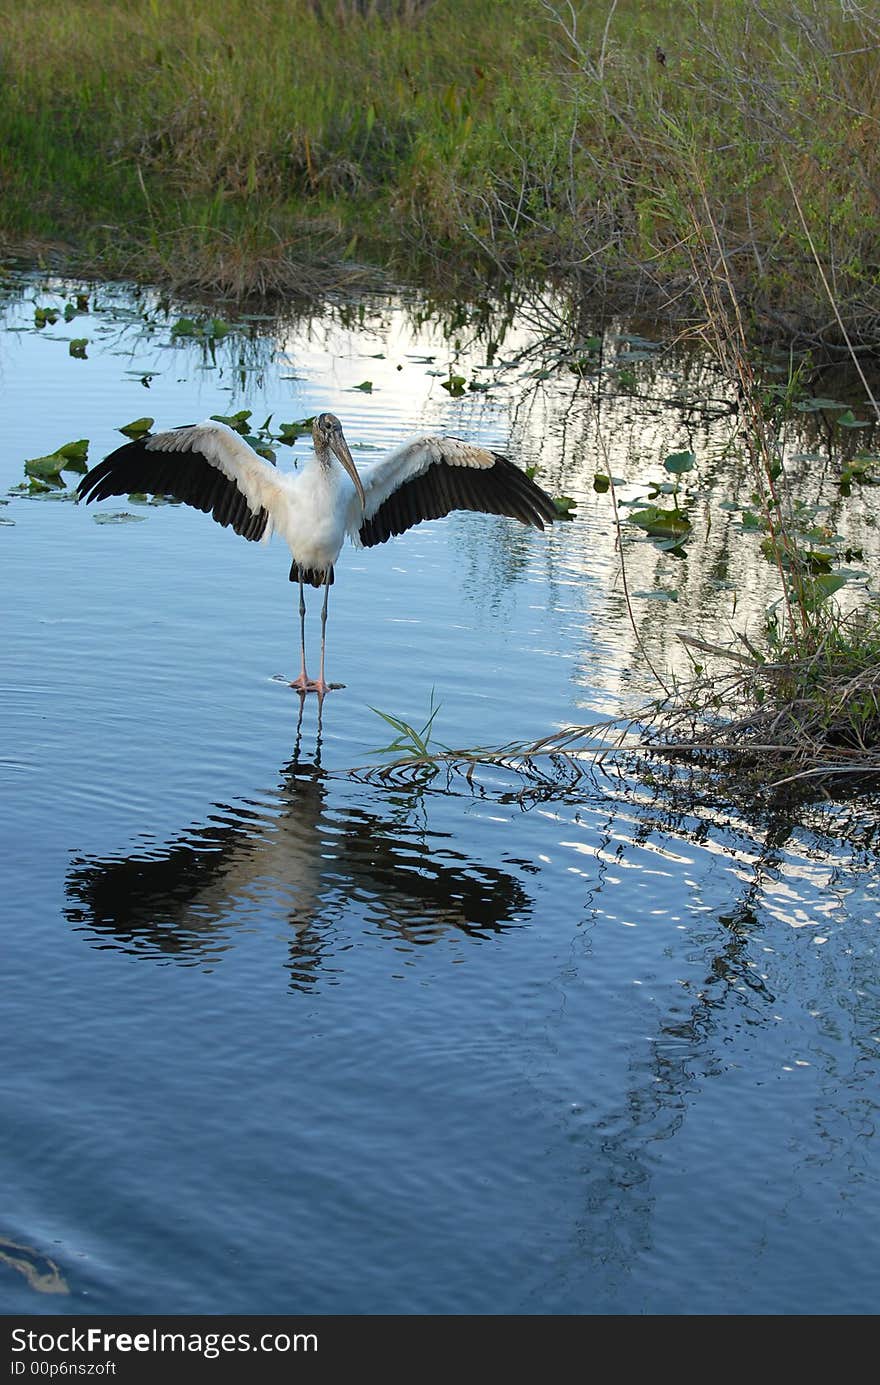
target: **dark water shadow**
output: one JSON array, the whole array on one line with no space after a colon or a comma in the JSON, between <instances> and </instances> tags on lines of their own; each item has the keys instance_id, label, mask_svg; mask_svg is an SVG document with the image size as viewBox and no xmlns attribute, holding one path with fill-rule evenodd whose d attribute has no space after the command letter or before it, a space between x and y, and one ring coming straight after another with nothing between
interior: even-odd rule
<instances>
[{"instance_id":1,"label":"dark water shadow","mask_svg":"<svg viewBox=\"0 0 880 1385\"><path fill-rule=\"evenodd\" d=\"M232 948L237 935L283 924L289 929L286 964L291 989L309 989L336 951L352 945L352 929L365 917L371 930L395 944L429 945L453 930L477 940L524 925L533 903L517 878L495 866L481 864L454 847L452 835L431 829L420 790L372 795L367 804L341 801L321 763L321 723L319 715L313 755L303 755L301 706L294 753L267 802L214 803L203 824L192 826L166 843L146 844L129 854L111 858L74 857L67 874L65 918L95 947L182 965L212 967Z\"/></svg>"}]
</instances>

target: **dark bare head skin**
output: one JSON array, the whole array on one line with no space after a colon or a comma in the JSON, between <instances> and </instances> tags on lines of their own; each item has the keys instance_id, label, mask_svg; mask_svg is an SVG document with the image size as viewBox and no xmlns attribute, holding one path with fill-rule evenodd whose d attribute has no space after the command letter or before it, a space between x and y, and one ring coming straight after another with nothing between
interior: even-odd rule
<instances>
[{"instance_id":1,"label":"dark bare head skin","mask_svg":"<svg viewBox=\"0 0 880 1385\"><path fill-rule=\"evenodd\" d=\"M325 412L315 417L312 428L314 446L317 457L325 465L329 465L329 455L331 450L353 481L363 508L365 508L365 495L362 483L344 436L340 420L333 413Z\"/></svg>"}]
</instances>

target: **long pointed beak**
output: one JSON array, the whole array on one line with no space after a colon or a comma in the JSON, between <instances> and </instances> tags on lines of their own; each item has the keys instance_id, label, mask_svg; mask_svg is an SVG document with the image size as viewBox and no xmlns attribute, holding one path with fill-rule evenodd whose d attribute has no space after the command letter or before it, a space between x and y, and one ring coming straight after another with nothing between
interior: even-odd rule
<instances>
[{"instance_id":1,"label":"long pointed beak","mask_svg":"<svg viewBox=\"0 0 880 1385\"><path fill-rule=\"evenodd\" d=\"M340 432L330 438L330 445L335 455L353 481L362 505L362 509L365 510L366 501L364 489L353 459L344 437Z\"/></svg>"}]
</instances>

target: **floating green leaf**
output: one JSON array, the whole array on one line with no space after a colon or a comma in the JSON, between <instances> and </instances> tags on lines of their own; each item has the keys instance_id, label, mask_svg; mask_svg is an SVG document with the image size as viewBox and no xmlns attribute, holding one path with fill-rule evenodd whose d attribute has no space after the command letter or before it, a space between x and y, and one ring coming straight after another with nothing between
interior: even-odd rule
<instances>
[{"instance_id":1,"label":"floating green leaf","mask_svg":"<svg viewBox=\"0 0 880 1385\"><path fill-rule=\"evenodd\" d=\"M69 353L72 357L80 359L86 359L86 350L88 343L88 339L82 338L79 338L70 340L69 347Z\"/></svg>"},{"instance_id":2,"label":"floating green leaf","mask_svg":"<svg viewBox=\"0 0 880 1385\"><path fill-rule=\"evenodd\" d=\"M300 436L311 432L314 421L314 415L288 423L280 423L278 434L274 435L278 442L292 446Z\"/></svg>"},{"instance_id":3,"label":"floating green leaf","mask_svg":"<svg viewBox=\"0 0 880 1385\"><path fill-rule=\"evenodd\" d=\"M62 487L61 471L66 470L84 473L87 469L86 462L88 450L88 440L81 439L64 445L51 454L41 457L25 460L24 467L26 475L46 483L53 488Z\"/></svg>"},{"instance_id":4,"label":"floating green leaf","mask_svg":"<svg viewBox=\"0 0 880 1385\"><path fill-rule=\"evenodd\" d=\"M62 445L56 449L56 454L64 459L72 461L84 461L87 459L89 443L88 439L79 439Z\"/></svg>"},{"instance_id":5,"label":"floating green leaf","mask_svg":"<svg viewBox=\"0 0 880 1385\"><path fill-rule=\"evenodd\" d=\"M794 409L800 412L815 412L829 410L845 409L847 407L842 402L827 398L817 396L799 401L794 405Z\"/></svg>"},{"instance_id":6,"label":"floating green leaf","mask_svg":"<svg viewBox=\"0 0 880 1385\"><path fill-rule=\"evenodd\" d=\"M101 513L93 513L92 517L95 523L100 524L128 523L133 522L141 522L147 517L139 515L135 515L126 511L121 512Z\"/></svg>"},{"instance_id":7,"label":"floating green leaf","mask_svg":"<svg viewBox=\"0 0 880 1385\"><path fill-rule=\"evenodd\" d=\"M181 503L175 497L154 493L134 492L129 494L127 498L131 504L154 506L171 505L177 505Z\"/></svg>"},{"instance_id":8,"label":"floating green leaf","mask_svg":"<svg viewBox=\"0 0 880 1385\"><path fill-rule=\"evenodd\" d=\"M56 453L48 456L25 460L25 475L56 486L62 486L61 472L64 465L64 459Z\"/></svg>"},{"instance_id":9,"label":"floating green leaf","mask_svg":"<svg viewBox=\"0 0 880 1385\"><path fill-rule=\"evenodd\" d=\"M863 485L880 485L880 457L861 454L852 458L841 467L840 483L842 487L847 486L853 481Z\"/></svg>"},{"instance_id":10,"label":"floating green leaf","mask_svg":"<svg viewBox=\"0 0 880 1385\"><path fill-rule=\"evenodd\" d=\"M251 434L243 434L244 441L248 443L258 455L269 461L272 465L276 465L276 455L272 447L263 439L258 436Z\"/></svg>"},{"instance_id":11,"label":"floating green leaf","mask_svg":"<svg viewBox=\"0 0 880 1385\"><path fill-rule=\"evenodd\" d=\"M840 414L836 421L839 426L845 427L851 429L858 429L867 428L871 426L869 421L860 420L856 418L851 409L847 409L844 413Z\"/></svg>"},{"instance_id":12,"label":"floating green leaf","mask_svg":"<svg viewBox=\"0 0 880 1385\"><path fill-rule=\"evenodd\" d=\"M593 487L594 491L600 494L606 493L610 488L610 477L605 473L595 473L593 479Z\"/></svg>"},{"instance_id":13,"label":"floating green leaf","mask_svg":"<svg viewBox=\"0 0 880 1385\"><path fill-rule=\"evenodd\" d=\"M149 432L155 422L154 418L148 416L144 416L118 428L117 431L132 439L137 439Z\"/></svg>"},{"instance_id":14,"label":"floating green leaf","mask_svg":"<svg viewBox=\"0 0 880 1385\"><path fill-rule=\"evenodd\" d=\"M683 451L668 455L664 461L663 466L669 473L677 475L693 470L696 462L696 456L691 451Z\"/></svg>"},{"instance_id":15,"label":"floating green leaf","mask_svg":"<svg viewBox=\"0 0 880 1385\"><path fill-rule=\"evenodd\" d=\"M85 471L88 454L89 440L81 439L61 446L57 451L57 455L64 459L66 464L64 469L80 471Z\"/></svg>"},{"instance_id":16,"label":"floating green leaf","mask_svg":"<svg viewBox=\"0 0 880 1385\"><path fill-rule=\"evenodd\" d=\"M373 389L373 383L369 380L365 380L353 387L352 389L366 393L371 393Z\"/></svg>"},{"instance_id":17,"label":"floating green leaf","mask_svg":"<svg viewBox=\"0 0 880 1385\"><path fill-rule=\"evenodd\" d=\"M217 340L223 337L233 330L232 325L220 319L214 318L200 321L187 317L182 317L171 326L171 335L181 337L205 338L213 340Z\"/></svg>"},{"instance_id":18,"label":"floating green leaf","mask_svg":"<svg viewBox=\"0 0 880 1385\"><path fill-rule=\"evenodd\" d=\"M686 516L676 509L668 510L652 505L636 511L630 515L631 522L643 529L651 536L680 539L689 534L692 527Z\"/></svg>"},{"instance_id":19,"label":"floating green leaf","mask_svg":"<svg viewBox=\"0 0 880 1385\"><path fill-rule=\"evenodd\" d=\"M28 480L11 487L10 494L41 495L53 490L53 486L38 477L34 476ZM63 486L63 482L57 473L51 477L55 488Z\"/></svg>"},{"instance_id":20,"label":"floating green leaf","mask_svg":"<svg viewBox=\"0 0 880 1385\"><path fill-rule=\"evenodd\" d=\"M223 423L243 435L249 432L249 421L251 417L252 411L247 409L243 409L230 416L212 415L210 419Z\"/></svg>"},{"instance_id":21,"label":"floating green leaf","mask_svg":"<svg viewBox=\"0 0 880 1385\"><path fill-rule=\"evenodd\" d=\"M557 512L558 517L564 519L570 519L574 517L570 512L575 508L577 504L576 500L569 496L562 495L553 497L553 502Z\"/></svg>"},{"instance_id":22,"label":"floating green leaf","mask_svg":"<svg viewBox=\"0 0 880 1385\"><path fill-rule=\"evenodd\" d=\"M447 379L441 381L441 387L448 391L451 396L456 397L460 396L464 393L464 389L466 382L464 377L460 375L450 373Z\"/></svg>"}]
</instances>

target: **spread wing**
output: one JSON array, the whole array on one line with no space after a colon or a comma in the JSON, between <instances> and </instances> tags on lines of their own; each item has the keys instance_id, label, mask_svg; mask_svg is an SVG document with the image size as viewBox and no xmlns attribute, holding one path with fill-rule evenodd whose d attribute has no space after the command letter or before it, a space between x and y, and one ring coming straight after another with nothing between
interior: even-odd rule
<instances>
[{"instance_id":1,"label":"spread wing","mask_svg":"<svg viewBox=\"0 0 880 1385\"><path fill-rule=\"evenodd\" d=\"M550 496L506 457L451 437L422 437L406 443L362 476L367 503L362 517L356 499L351 510L351 529L355 542L367 547L379 544L425 520L442 517L454 510L470 510L506 516L540 529L556 517L556 508Z\"/></svg>"},{"instance_id":2,"label":"spread wing","mask_svg":"<svg viewBox=\"0 0 880 1385\"><path fill-rule=\"evenodd\" d=\"M122 494L147 493L172 497L211 515L222 526L232 526L235 532L252 541L271 535L273 508L285 493L281 478L270 463L258 456L239 434L224 424L209 421L156 434L148 434L117 449L84 476L77 489L78 498L88 502Z\"/></svg>"}]
</instances>

